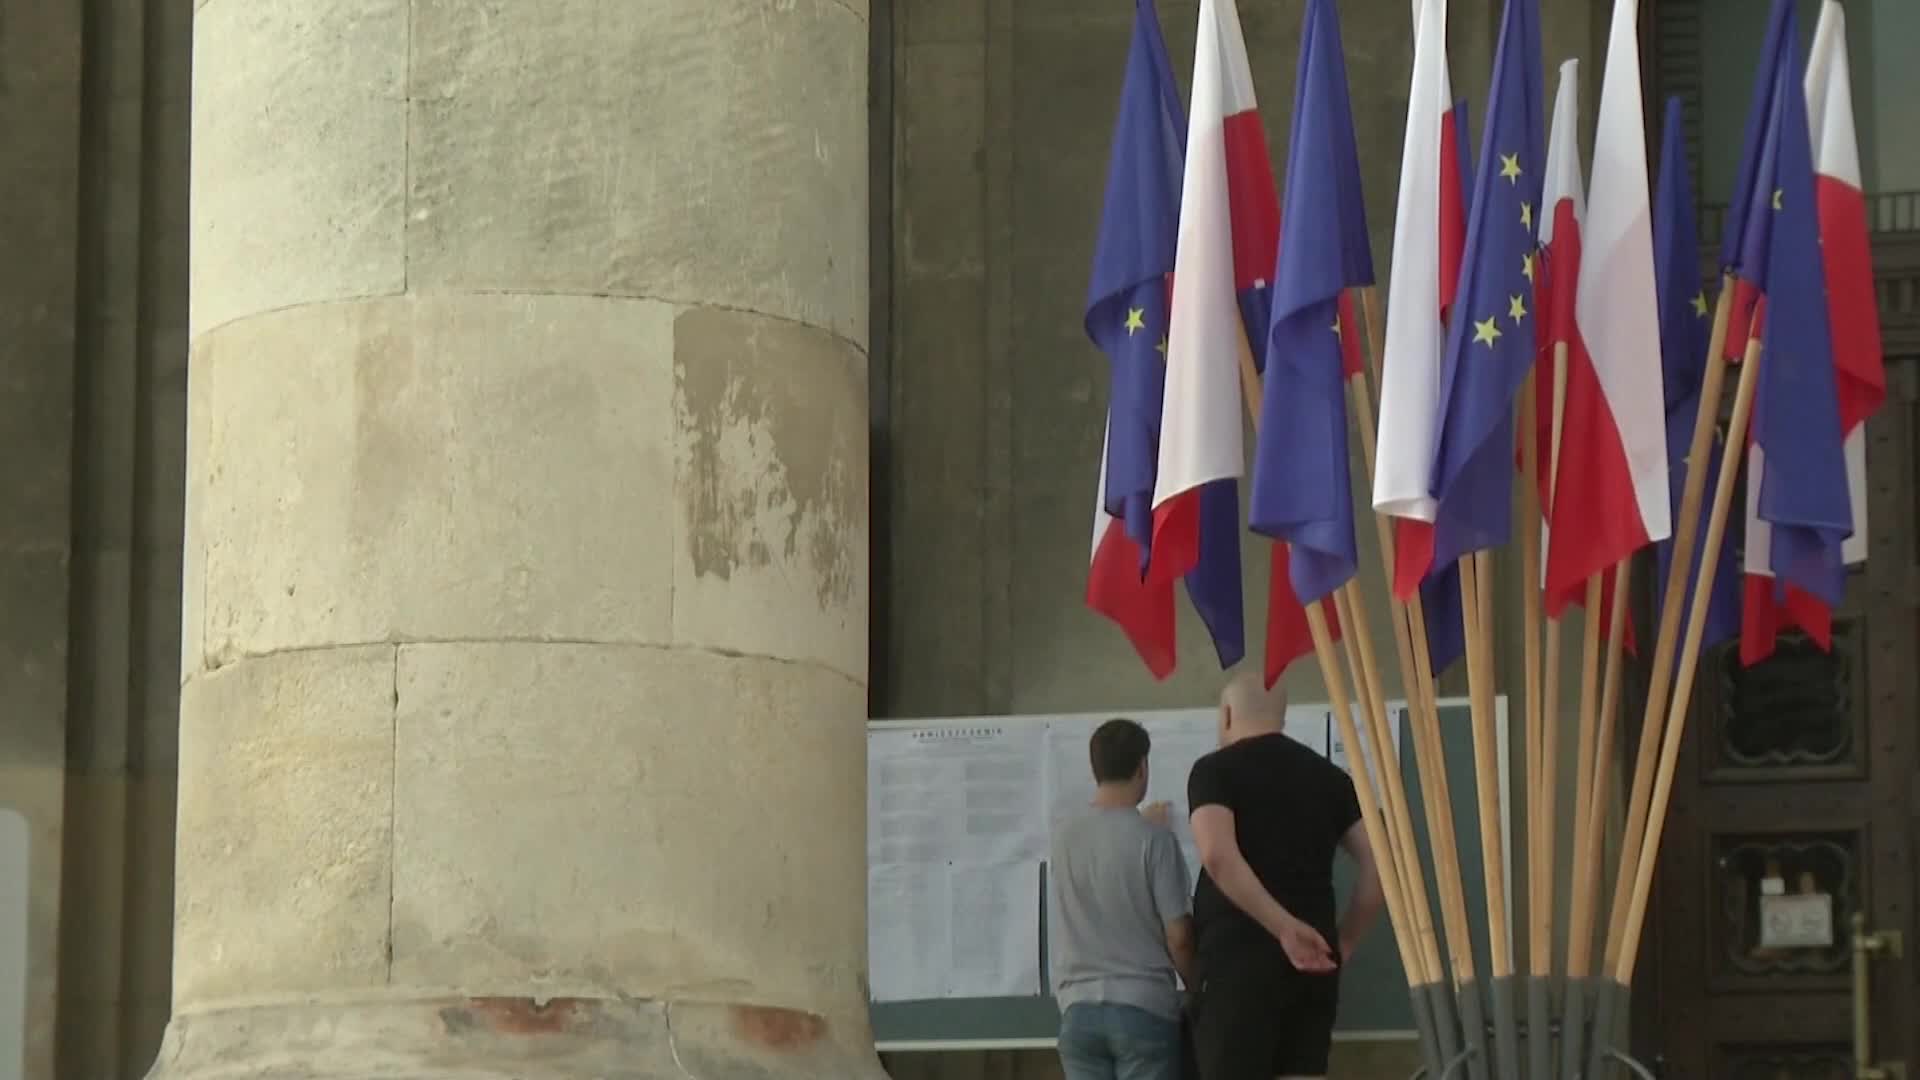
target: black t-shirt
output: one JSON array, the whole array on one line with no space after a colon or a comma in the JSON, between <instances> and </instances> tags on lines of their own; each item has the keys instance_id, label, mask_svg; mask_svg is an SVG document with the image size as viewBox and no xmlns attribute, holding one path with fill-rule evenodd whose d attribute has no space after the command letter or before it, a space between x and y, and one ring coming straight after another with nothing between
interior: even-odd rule
<instances>
[{"instance_id":1,"label":"black t-shirt","mask_svg":"<svg viewBox=\"0 0 1920 1080\"><path fill-rule=\"evenodd\" d=\"M1238 845L1243 857L1272 896L1291 913L1319 931L1331 945L1336 941L1336 915L1331 866L1340 842L1361 815L1352 778L1326 758L1282 733L1246 738L1203 756L1192 768L1187 789L1190 809L1220 804L1233 812ZM1203 870L1196 889L1194 907L1198 949L1204 962L1251 952L1265 964L1281 953L1278 942L1259 924L1233 904Z\"/></svg>"}]
</instances>

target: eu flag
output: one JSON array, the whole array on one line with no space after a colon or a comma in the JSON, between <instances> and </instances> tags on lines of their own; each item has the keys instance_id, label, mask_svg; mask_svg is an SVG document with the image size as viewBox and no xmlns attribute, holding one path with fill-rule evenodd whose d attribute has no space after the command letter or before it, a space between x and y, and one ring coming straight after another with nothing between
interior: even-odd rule
<instances>
[{"instance_id":1,"label":"eu flag","mask_svg":"<svg viewBox=\"0 0 1920 1080\"><path fill-rule=\"evenodd\" d=\"M1537 0L1506 0L1472 201L1460 286L1452 311L1443 363L1440 424L1437 434L1432 494L1437 502L1434 563L1452 563L1463 555L1503 544L1510 532L1514 445L1513 402L1535 357L1533 297L1536 251L1533 225L1540 206L1544 160Z\"/></svg>"},{"instance_id":2,"label":"eu flag","mask_svg":"<svg viewBox=\"0 0 1920 1080\"><path fill-rule=\"evenodd\" d=\"M1808 118L1800 64L1794 47L1779 48L1766 128L1748 200L1736 264L1767 301L1751 436L1761 464L1756 517L1771 529L1770 566L1778 599L1790 587L1802 590L1833 608L1842 600L1846 574L1841 549L1853 526L1820 241ZM1793 0L1776 0L1775 16L1783 42L1798 42Z\"/></svg>"},{"instance_id":3,"label":"eu flag","mask_svg":"<svg viewBox=\"0 0 1920 1080\"><path fill-rule=\"evenodd\" d=\"M1260 433L1255 456L1250 518L1252 530L1291 544L1290 582L1302 604L1317 603L1352 577L1358 568L1349 463L1342 336L1340 301L1344 289L1372 283L1373 278L1345 68L1336 13L1330 0L1308 0L1299 62L1282 213L1282 241L1275 263Z\"/></svg>"},{"instance_id":4,"label":"eu flag","mask_svg":"<svg viewBox=\"0 0 1920 1080\"><path fill-rule=\"evenodd\" d=\"M1668 100L1661 158L1653 205L1653 232L1663 370L1671 511L1677 522L1708 355L1711 314L1699 276L1699 254L1680 98ZM1717 559L1703 645L1708 647L1736 636L1740 633L1740 583L1733 555L1739 542L1730 537L1713 556ZM1716 428L1716 442L1709 447L1704 492L1695 539L1693 570L1685 583L1685 611L1689 611L1705 539L1707 514L1725 455L1724 441ZM1671 537L1655 545L1658 567L1657 589L1664 589L1675 550Z\"/></svg>"},{"instance_id":5,"label":"eu flag","mask_svg":"<svg viewBox=\"0 0 1920 1080\"><path fill-rule=\"evenodd\" d=\"M1115 127L1106 193L1088 291L1084 323L1087 334L1110 360L1112 380L1105 503L1108 512L1121 519L1140 553L1142 575L1150 560L1172 276L1175 264L1186 123L1164 38L1151 0L1136 0L1136 17ZM1239 506L1232 485L1212 485L1200 498L1200 560L1185 577L1189 596L1207 626L1223 667L1237 663L1245 652L1239 556Z\"/></svg>"},{"instance_id":6,"label":"eu flag","mask_svg":"<svg viewBox=\"0 0 1920 1080\"><path fill-rule=\"evenodd\" d=\"M1139 546L1144 571L1152 537L1152 501L1157 463L1170 280L1174 263L1182 176L1185 122L1164 40L1150 0L1137 0L1136 19L1114 133L1106 195L1089 285L1084 324L1087 334L1111 361L1111 417L1106 505L1109 512L1125 521L1128 535Z\"/></svg>"}]
</instances>

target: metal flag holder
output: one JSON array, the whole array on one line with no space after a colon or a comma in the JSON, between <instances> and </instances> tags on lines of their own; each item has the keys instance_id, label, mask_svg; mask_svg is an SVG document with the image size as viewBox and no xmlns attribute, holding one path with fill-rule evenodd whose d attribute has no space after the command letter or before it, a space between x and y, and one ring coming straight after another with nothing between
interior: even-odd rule
<instances>
[{"instance_id":1,"label":"metal flag holder","mask_svg":"<svg viewBox=\"0 0 1920 1080\"><path fill-rule=\"evenodd\" d=\"M1617 1002L1624 997L1624 992L1608 992L1599 997L1601 1003L1592 1022L1578 1025L1585 1040L1569 1040L1560 1019L1549 1019L1544 1026L1545 1037L1535 1040L1531 1033L1544 1029L1528 1021L1515 1021L1512 1027L1518 1042L1526 1047L1530 1066L1525 1071L1495 1072L1531 1080L1541 1080L1552 1075L1550 1064L1543 1069L1541 1061L1550 1061L1553 1044L1558 1039L1563 1047L1582 1044L1593 1048L1583 1071L1566 1072L1567 1080L1599 1080L1611 1066L1618 1066L1640 1080L1658 1080L1651 1069L1635 1057L1613 1045L1609 1029ZM1470 1023L1454 1033L1455 1044L1462 1047L1436 1063L1423 1063L1408 1080L1447 1080L1484 1075L1489 1069L1481 1046L1499 1043L1498 1021L1488 1021L1480 1027L1480 1040L1473 1039ZM1550 979L1527 979L1526 993L1530 1001L1551 999ZM1462 985L1463 1012L1480 1010L1467 1004L1478 996L1473 987ZM1495 994L1496 1010L1500 996Z\"/></svg>"}]
</instances>

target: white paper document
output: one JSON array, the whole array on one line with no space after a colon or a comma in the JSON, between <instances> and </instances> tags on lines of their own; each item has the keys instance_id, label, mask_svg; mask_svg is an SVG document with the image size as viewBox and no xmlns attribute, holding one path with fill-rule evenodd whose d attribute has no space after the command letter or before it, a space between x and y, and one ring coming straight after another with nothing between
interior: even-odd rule
<instances>
[{"instance_id":1,"label":"white paper document","mask_svg":"<svg viewBox=\"0 0 1920 1080\"><path fill-rule=\"evenodd\" d=\"M874 731L868 739L869 864L952 862L976 866L1038 861L1044 857L1043 749L1046 726L1032 722L963 721L918 728Z\"/></svg>"},{"instance_id":2,"label":"white paper document","mask_svg":"<svg viewBox=\"0 0 1920 1080\"><path fill-rule=\"evenodd\" d=\"M1035 863L968 866L941 864L886 864L869 868L869 988L875 1002L994 997L1040 996L1039 866Z\"/></svg>"},{"instance_id":3,"label":"white paper document","mask_svg":"<svg viewBox=\"0 0 1920 1080\"><path fill-rule=\"evenodd\" d=\"M1371 733L1371 724L1357 704L1352 707L1356 728L1361 740L1364 760L1368 769L1367 775L1376 779L1381 775ZM1386 760L1395 771L1399 770L1399 752L1405 707L1397 703L1391 703L1387 710L1392 745L1388 749ZM1327 755L1330 761L1351 774L1353 770L1337 724L1333 722L1333 712L1325 712L1330 729Z\"/></svg>"},{"instance_id":4,"label":"white paper document","mask_svg":"<svg viewBox=\"0 0 1920 1080\"><path fill-rule=\"evenodd\" d=\"M1023 997L1040 995L1040 869L1036 863L974 867L950 867L952 912L950 974L946 991L948 997Z\"/></svg>"}]
</instances>

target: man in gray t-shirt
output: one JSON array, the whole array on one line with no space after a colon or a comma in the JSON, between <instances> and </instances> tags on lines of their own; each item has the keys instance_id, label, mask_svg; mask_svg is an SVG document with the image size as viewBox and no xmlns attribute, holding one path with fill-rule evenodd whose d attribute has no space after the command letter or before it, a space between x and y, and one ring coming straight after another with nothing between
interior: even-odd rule
<instances>
[{"instance_id":1,"label":"man in gray t-shirt","mask_svg":"<svg viewBox=\"0 0 1920 1080\"><path fill-rule=\"evenodd\" d=\"M1167 826L1165 805L1139 809L1147 788L1150 741L1145 729L1131 720L1117 719L1104 723L1090 739L1090 761L1097 788L1091 807L1057 821L1050 840L1048 930L1053 991L1063 1011L1058 1047L1067 1080L1178 1080L1180 1064L1181 998L1174 976L1192 985L1194 952L1187 873L1177 840Z\"/></svg>"}]
</instances>

